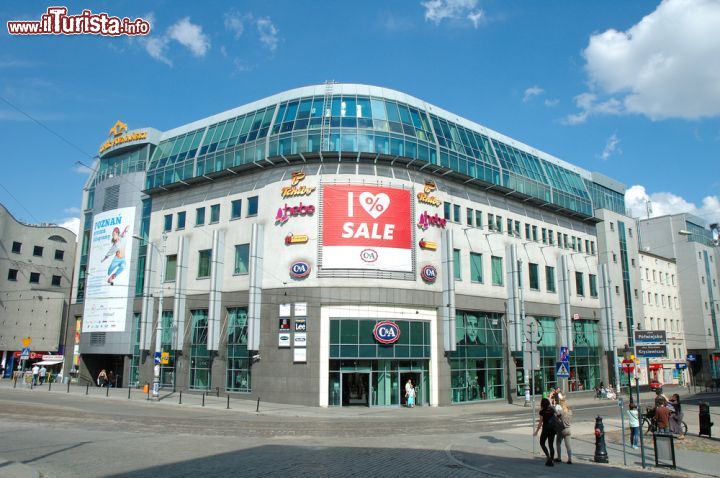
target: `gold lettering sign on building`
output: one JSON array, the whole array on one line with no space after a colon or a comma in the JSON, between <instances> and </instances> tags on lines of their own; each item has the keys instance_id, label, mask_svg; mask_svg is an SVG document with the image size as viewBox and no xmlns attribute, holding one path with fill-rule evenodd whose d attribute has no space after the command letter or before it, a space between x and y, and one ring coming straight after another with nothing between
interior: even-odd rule
<instances>
[{"instance_id":1,"label":"gold lettering sign on building","mask_svg":"<svg viewBox=\"0 0 720 478\"><path fill-rule=\"evenodd\" d=\"M441 200L434 196L429 195L437 189L434 182L429 180L425 182L424 191L417 194L418 201L422 203L432 205L438 207L442 204Z\"/></svg>"},{"instance_id":2,"label":"gold lettering sign on building","mask_svg":"<svg viewBox=\"0 0 720 478\"><path fill-rule=\"evenodd\" d=\"M110 148L127 142L135 141L147 139L147 132L135 132L127 135L128 125L118 120L109 131L109 139L100 146L99 153L102 153Z\"/></svg>"},{"instance_id":3,"label":"gold lettering sign on building","mask_svg":"<svg viewBox=\"0 0 720 478\"><path fill-rule=\"evenodd\" d=\"M299 184L306 176L304 172L300 171L296 171L292 173L291 180L291 186L286 186L281 188L281 196L284 198L302 196L310 195L311 193L315 191L316 187L304 186L305 185L300 186Z\"/></svg>"}]
</instances>

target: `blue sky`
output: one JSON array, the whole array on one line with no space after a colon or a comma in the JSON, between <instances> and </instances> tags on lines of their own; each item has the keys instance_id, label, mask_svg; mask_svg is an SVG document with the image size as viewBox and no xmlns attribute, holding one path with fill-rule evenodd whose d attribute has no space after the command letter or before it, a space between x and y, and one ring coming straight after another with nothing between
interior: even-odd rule
<instances>
[{"instance_id":1,"label":"blue sky","mask_svg":"<svg viewBox=\"0 0 720 478\"><path fill-rule=\"evenodd\" d=\"M711 222L720 221L720 120L720 34L720 4L717 0L623 1L588 1L436 0L337 2L306 1L185 2L169 1L70 2L66 5L72 15L84 9L151 21L150 37L52 36L12 36L7 33L7 20L37 20L51 3L11 1L0 4L0 140L3 146L0 200L21 221L71 223L79 214L81 189L88 172L76 166L78 160L88 164L118 118L133 128L149 126L164 130L288 89L329 80L385 86L411 94L586 169L603 173L628 185L627 205L639 213L650 198L655 215L689 210Z\"/></svg>"}]
</instances>

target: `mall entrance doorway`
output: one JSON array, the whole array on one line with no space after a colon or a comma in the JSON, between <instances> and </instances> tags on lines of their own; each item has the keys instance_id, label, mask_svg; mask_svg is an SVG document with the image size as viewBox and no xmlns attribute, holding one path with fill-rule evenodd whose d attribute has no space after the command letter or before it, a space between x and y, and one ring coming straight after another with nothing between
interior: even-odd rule
<instances>
[{"instance_id":1,"label":"mall entrance doorway","mask_svg":"<svg viewBox=\"0 0 720 478\"><path fill-rule=\"evenodd\" d=\"M423 405L424 400L422 383L422 372L400 372L401 396L401 406L407 406L407 398L405 395L406 385L410 379L415 391L415 406Z\"/></svg>"},{"instance_id":2,"label":"mall entrance doorway","mask_svg":"<svg viewBox=\"0 0 720 478\"><path fill-rule=\"evenodd\" d=\"M370 386L370 372L342 372L342 406L349 406L357 405L361 406L369 406Z\"/></svg>"}]
</instances>

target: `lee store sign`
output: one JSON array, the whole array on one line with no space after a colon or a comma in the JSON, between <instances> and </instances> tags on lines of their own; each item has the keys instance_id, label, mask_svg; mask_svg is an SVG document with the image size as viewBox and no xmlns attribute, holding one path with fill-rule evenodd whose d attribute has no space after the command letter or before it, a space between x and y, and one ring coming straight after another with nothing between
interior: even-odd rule
<instances>
[{"instance_id":1,"label":"lee store sign","mask_svg":"<svg viewBox=\"0 0 720 478\"><path fill-rule=\"evenodd\" d=\"M323 251L322 268L327 269L370 269L408 272L412 271L412 243L411 192L405 189L376 186L350 185L324 185L323 190L323 236L322 243Z\"/></svg>"}]
</instances>

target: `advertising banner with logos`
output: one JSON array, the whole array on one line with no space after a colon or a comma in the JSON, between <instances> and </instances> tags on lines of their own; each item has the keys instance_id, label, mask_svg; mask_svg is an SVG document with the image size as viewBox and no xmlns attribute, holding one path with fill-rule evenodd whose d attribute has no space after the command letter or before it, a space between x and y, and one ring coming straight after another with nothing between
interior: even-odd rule
<instances>
[{"instance_id":1,"label":"advertising banner with logos","mask_svg":"<svg viewBox=\"0 0 720 478\"><path fill-rule=\"evenodd\" d=\"M412 259L412 217L411 194L409 190L389 187L356 185L324 185L323 189L322 250L322 269L357 269L411 272L413 268Z\"/></svg>"},{"instance_id":2,"label":"advertising banner with logos","mask_svg":"<svg viewBox=\"0 0 720 478\"><path fill-rule=\"evenodd\" d=\"M125 330L127 310L132 294L130 290L130 265L132 261L132 237L134 233L135 207L129 207L103 212L93 217L91 244L88 265L86 293L82 332L121 332Z\"/></svg>"}]
</instances>

